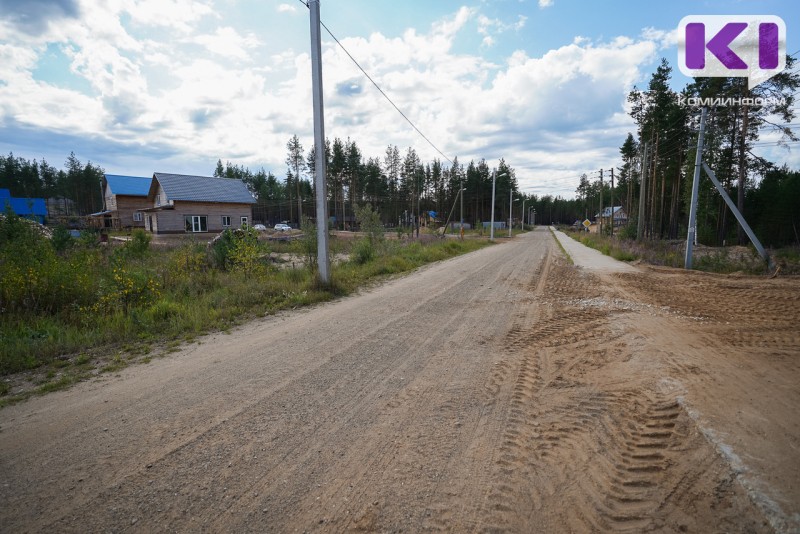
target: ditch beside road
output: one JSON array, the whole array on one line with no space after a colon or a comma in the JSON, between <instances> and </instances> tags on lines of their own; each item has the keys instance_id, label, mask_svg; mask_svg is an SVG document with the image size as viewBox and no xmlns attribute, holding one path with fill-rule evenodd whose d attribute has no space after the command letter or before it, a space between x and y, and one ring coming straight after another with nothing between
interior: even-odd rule
<instances>
[{"instance_id":1,"label":"ditch beside road","mask_svg":"<svg viewBox=\"0 0 800 534\"><path fill-rule=\"evenodd\" d=\"M642 266L631 272L593 271L568 264L546 227L506 242L440 263L335 302L252 322L229 332L211 335L163 359L125 369L119 374L0 410L0 526L8 532L167 531L307 532L372 531L540 531L791 532L800 528L800 333L800 279L726 276Z\"/></svg>"}]
</instances>

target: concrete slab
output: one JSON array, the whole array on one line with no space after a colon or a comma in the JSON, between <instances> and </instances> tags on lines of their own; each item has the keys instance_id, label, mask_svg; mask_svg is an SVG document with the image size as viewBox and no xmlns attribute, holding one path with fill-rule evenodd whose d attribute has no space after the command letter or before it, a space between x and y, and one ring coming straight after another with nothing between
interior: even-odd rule
<instances>
[{"instance_id":1,"label":"concrete slab","mask_svg":"<svg viewBox=\"0 0 800 534\"><path fill-rule=\"evenodd\" d=\"M558 240L573 260L574 264L588 270L599 272L638 272L635 266L625 263L604 255L600 252L584 245L551 226L550 228Z\"/></svg>"}]
</instances>

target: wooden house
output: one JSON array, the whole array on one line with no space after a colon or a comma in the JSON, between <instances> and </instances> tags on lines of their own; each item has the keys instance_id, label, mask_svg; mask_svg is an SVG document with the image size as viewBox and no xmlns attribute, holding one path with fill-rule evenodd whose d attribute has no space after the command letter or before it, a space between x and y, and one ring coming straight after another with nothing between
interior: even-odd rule
<instances>
[{"instance_id":1,"label":"wooden house","mask_svg":"<svg viewBox=\"0 0 800 534\"><path fill-rule=\"evenodd\" d=\"M152 206L148 199L148 195L151 179L147 177L141 177L105 174L102 183L104 206L104 211L91 215L95 217L102 217L104 222L103 226L109 228L144 228L144 218L141 210L146 209Z\"/></svg>"},{"instance_id":2,"label":"wooden house","mask_svg":"<svg viewBox=\"0 0 800 534\"><path fill-rule=\"evenodd\" d=\"M252 207L256 201L242 180L235 179L174 174L155 172L151 180L147 196L149 207L142 210L145 229L156 234L173 233L218 233L228 228L237 228L252 221Z\"/></svg>"}]
</instances>

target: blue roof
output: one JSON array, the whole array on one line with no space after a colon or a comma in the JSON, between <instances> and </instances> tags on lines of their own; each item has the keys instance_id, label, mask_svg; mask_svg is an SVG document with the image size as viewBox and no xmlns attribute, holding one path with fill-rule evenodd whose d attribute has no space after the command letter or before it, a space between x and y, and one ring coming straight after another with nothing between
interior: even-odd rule
<instances>
[{"instance_id":1,"label":"blue roof","mask_svg":"<svg viewBox=\"0 0 800 534\"><path fill-rule=\"evenodd\" d=\"M158 182L166 194L168 200L225 203L240 203L255 204L255 200L244 182L238 179L173 174L156 172L153 176Z\"/></svg>"},{"instance_id":2,"label":"blue roof","mask_svg":"<svg viewBox=\"0 0 800 534\"><path fill-rule=\"evenodd\" d=\"M109 186L112 193L116 195L137 196L147 197L152 179L151 177L142 177L118 175L104 174L105 178Z\"/></svg>"},{"instance_id":3,"label":"blue roof","mask_svg":"<svg viewBox=\"0 0 800 534\"><path fill-rule=\"evenodd\" d=\"M33 216L47 216L47 210L45 200L41 198L15 198L10 196L8 189L0 189L0 211L4 211L8 206L17 215L21 217Z\"/></svg>"}]
</instances>

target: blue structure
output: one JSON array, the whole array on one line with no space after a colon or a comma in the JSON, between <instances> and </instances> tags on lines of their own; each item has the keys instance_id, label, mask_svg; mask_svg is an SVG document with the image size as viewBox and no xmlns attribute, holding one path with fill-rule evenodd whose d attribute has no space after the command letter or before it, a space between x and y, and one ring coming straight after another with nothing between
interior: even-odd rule
<instances>
[{"instance_id":1,"label":"blue structure","mask_svg":"<svg viewBox=\"0 0 800 534\"><path fill-rule=\"evenodd\" d=\"M12 212L21 217L33 220L42 224L44 224L48 214L45 200L41 198L16 198L11 196L9 189L0 189L0 207L4 213L9 207Z\"/></svg>"},{"instance_id":2,"label":"blue structure","mask_svg":"<svg viewBox=\"0 0 800 534\"><path fill-rule=\"evenodd\" d=\"M113 194L117 195L147 197L152 181L152 177L143 177L106 174L105 173L104 177Z\"/></svg>"}]
</instances>

